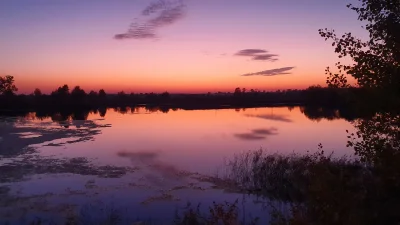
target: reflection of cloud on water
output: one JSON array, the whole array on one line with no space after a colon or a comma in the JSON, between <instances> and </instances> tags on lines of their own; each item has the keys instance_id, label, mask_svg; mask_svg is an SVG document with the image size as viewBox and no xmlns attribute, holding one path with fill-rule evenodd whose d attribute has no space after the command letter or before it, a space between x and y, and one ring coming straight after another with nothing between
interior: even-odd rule
<instances>
[{"instance_id":1,"label":"reflection of cloud on water","mask_svg":"<svg viewBox=\"0 0 400 225\"><path fill-rule=\"evenodd\" d=\"M137 160L145 162L149 162L154 160L154 159L158 157L158 153L154 152L118 152L117 155L121 157L125 157L129 158L133 161L137 161Z\"/></svg>"},{"instance_id":2,"label":"reflection of cloud on water","mask_svg":"<svg viewBox=\"0 0 400 225\"><path fill-rule=\"evenodd\" d=\"M259 140L264 139L267 137L257 135L252 133L241 133L239 134L234 134L235 137L243 140Z\"/></svg>"},{"instance_id":3,"label":"reflection of cloud on water","mask_svg":"<svg viewBox=\"0 0 400 225\"><path fill-rule=\"evenodd\" d=\"M234 138L235 137L242 140L259 140L266 139L267 136L272 135L277 135L277 128L271 127L272 128L264 129L256 129L250 130L252 131L248 133L244 133L234 134Z\"/></svg>"},{"instance_id":4,"label":"reflection of cloud on water","mask_svg":"<svg viewBox=\"0 0 400 225\"><path fill-rule=\"evenodd\" d=\"M288 116L284 115L265 114L247 114L244 116L248 117L261 118L259 119L273 120L283 122L293 122Z\"/></svg>"},{"instance_id":5,"label":"reflection of cloud on water","mask_svg":"<svg viewBox=\"0 0 400 225\"><path fill-rule=\"evenodd\" d=\"M168 180L171 181L179 181L183 178L191 175L190 173L179 169L174 165L163 161L159 159L161 154L159 151L139 152L131 152L121 151L116 154L121 157L129 158L134 166L139 166L140 163L147 168L143 172L145 173L144 177L153 184L158 185L165 185L164 181Z\"/></svg>"}]
</instances>

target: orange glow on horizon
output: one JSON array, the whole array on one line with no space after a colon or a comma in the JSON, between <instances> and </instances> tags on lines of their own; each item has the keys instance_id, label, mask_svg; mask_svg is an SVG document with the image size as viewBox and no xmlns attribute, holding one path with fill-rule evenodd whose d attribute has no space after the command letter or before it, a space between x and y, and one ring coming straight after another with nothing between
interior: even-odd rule
<instances>
[{"instance_id":1,"label":"orange glow on horizon","mask_svg":"<svg viewBox=\"0 0 400 225\"><path fill-rule=\"evenodd\" d=\"M177 80L180 77L174 78L168 78L168 77L156 79L143 77L103 77L100 79L92 79L88 77L75 77L68 80L63 77L50 77L39 81L33 76L28 76L21 79L15 75L16 84L19 89L18 93L28 94L32 93L35 88L39 88L44 93L50 93L62 85L67 84L71 89L76 86L79 86L87 92L93 90L97 91L103 88L108 93L116 93L122 91L129 93L144 93L153 92L158 93L166 91L173 93L186 93L229 92L233 92L236 87L246 88L247 90L254 89L262 91L269 91L293 89L304 89L312 85L318 85L325 86L325 77L323 74L319 76L308 76L306 80L302 75L291 74L287 75L266 77L260 76L249 77L237 76L230 77L226 76L218 76L213 79L205 78L201 79L197 78Z\"/></svg>"}]
</instances>

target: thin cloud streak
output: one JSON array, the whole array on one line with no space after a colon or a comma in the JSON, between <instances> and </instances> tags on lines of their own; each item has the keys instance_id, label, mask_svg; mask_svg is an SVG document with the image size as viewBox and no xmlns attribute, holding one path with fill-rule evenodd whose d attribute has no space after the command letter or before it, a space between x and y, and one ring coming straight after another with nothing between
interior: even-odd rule
<instances>
[{"instance_id":1,"label":"thin cloud streak","mask_svg":"<svg viewBox=\"0 0 400 225\"><path fill-rule=\"evenodd\" d=\"M145 16L149 16L149 15L154 13L167 7L166 2L162 0L159 1L150 3L142 12L142 15Z\"/></svg>"},{"instance_id":2,"label":"thin cloud streak","mask_svg":"<svg viewBox=\"0 0 400 225\"><path fill-rule=\"evenodd\" d=\"M241 75L242 76L272 76L283 75L292 74L286 71L289 71L296 67L282 67L284 68L280 68L267 70L262 71L253 73L249 73Z\"/></svg>"},{"instance_id":3,"label":"thin cloud streak","mask_svg":"<svg viewBox=\"0 0 400 225\"><path fill-rule=\"evenodd\" d=\"M252 58L253 60L268 61L274 62L278 60L279 59L275 58L275 57L279 56L275 54L264 54L262 55L257 55Z\"/></svg>"},{"instance_id":4,"label":"thin cloud streak","mask_svg":"<svg viewBox=\"0 0 400 225\"><path fill-rule=\"evenodd\" d=\"M272 127L271 128L265 129L254 129L253 128L252 133L260 135L276 135L278 134L277 131L279 129Z\"/></svg>"},{"instance_id":5,"label":"thin cloud streak","mask_svg":"<svg viewBox=\"0 0 400 225\"><path fill-rule=\"evenodd\" d=\"M262 49L243 49L245 50L241 50L234 54L234 55L239 56L255 56L256 54L263 53L267 53L267 51Z\"/></svg>"},{"instance_id":6,"label":"thin cloud streak","mask_svg":"<svg viewBox=\"0 0 400 225\"><path fill-rule=\"evenodd\" d=\"M265 54L269 52L263 49L243 49L234 54L236 56L245 56L250 57L253 59L251 60L262 61L267 61L274 62L278 60L276 57L279 55L273 54Z\"/></svg>"},{"instance_id":7,"label":"thin cloud streak","mask_svg":"<svg viewBox=\"0 0 400 225\"><path fill-rule=\"evenodd\" d=\"M155 38L157 37L154 31L154 28L146 25L145 24L131 23L129 30L125 33L121 34L117 34L113 37L118 40L127 39L150 39Z\"/></svg>"},{"instance_id":8,"label":"thin cloud streak","mask_svg":"<svg viewBox=\"0 0 400 225\"><path fill-rule=\"evenodd\" d=\"M183 5L178 5L178 6L161 11L160 15L157 17L148 21L148 24L154 27L160 27L172 24L179 20L183 18L185 14L184 10Z\"/></svg>"},{"instance_id":9,"label":"thin cloud streak","mask_svg":"<svg viewBox=\"0 0 400 225\"><path fill-rule=\"evenodd\" d=\"M178 21L184 18L186 12L185 10L186 6L184 5L182 1L175 1L175 2L163 0L159 0L150 4L142 11L141 15L146 17L157 13L156 17L148 19L144 22L138 22L136 21L130 24L130 26L127 32L115 35L114 39L120 40L127 39L152 39L157 38L156 31L159 28L169 25L173 24Z\"/></svg>"}]
</instances>

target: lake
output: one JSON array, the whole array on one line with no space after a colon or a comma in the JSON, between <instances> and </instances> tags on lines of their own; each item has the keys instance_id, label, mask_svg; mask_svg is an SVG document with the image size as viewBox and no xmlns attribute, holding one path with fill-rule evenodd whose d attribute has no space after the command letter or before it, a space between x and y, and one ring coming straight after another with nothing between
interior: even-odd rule
<instances>
[{"instance_id":1,"label":"lake","mask_svg":"<svg viewBox=\"0 0 400 225\"><path fill-rule=\"evenodd\" d=\"M278 107L206 110L150 110L143 107L139 108L108 109L102 112L89 112L70 114L53 114L48 117L33 112L21 117L0 117L0 166L2 173L0 177L0 218L4 221L10 221L16 224L23 223L32 219L34 214L54 221L79 211L85 218L92 217L98 219L111 213L122 212L125 221L166 221L173 220L175 212L183 209L189 202L196 206L200 202L203 210L214 202L221 202L238 200L241 210L248 209L240 215L244 218L259 216L262 221L268 221L268 204L255 196L240 194L214 182L212 178L223 176L225 163L236 154L262 149L266 152L284 154L301 154L316 152L320 142L325 152L334 152L334 156L353 155L352 149L346 147L347 136L346 130L355 130L350 122L341 118L339 111L331 111L327 117L321 109L315 110L323 115L317 118L314 111L312 115L303 107Z\"/></svg>"}]
</instances>

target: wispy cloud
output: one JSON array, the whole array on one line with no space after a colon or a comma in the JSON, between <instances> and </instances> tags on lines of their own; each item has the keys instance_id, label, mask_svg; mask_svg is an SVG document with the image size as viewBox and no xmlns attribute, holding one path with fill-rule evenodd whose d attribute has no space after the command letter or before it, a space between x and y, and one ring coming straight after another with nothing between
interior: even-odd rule
<instances>
[{"instance_id":1,"label":"wispy cloud","mask_svg":"<svg viewBox=\"0 0 400 225\"><path fill-rule=\"evenodd\" d=\"M275 57L279 56L275 54L263 54L261 55L257 55L252 58L254 60L269 61L274 62L278 60L279 59L275 58Z\"/></svg>"},{"instance_id":2,"label":"wispy cloud","mask_svg":"<svg viewBox=\"0 0 400 225\"><path fill-rule=\"evenodd\" d=\"M276 57L279 55L273 54L265 54L269 52L263 49L243 49L234 54L236 56L243 56L250 57L253 59L251 60L268 61L273 62L278 60Z\"/></svg>"},{"instance_id":3,"label":"wispy cloud","mask_svg":"<svg viewBox=\"0 0 400 225\"><path fill-rule=\"evenodd\" d=\"M170 25L182 19L185 15L185 11L186 7L181 0L179 1L175 1L159 0L159 1L151 3L144 9L142 10L141 17L147 17L154 14L157 16L147 19L143 22L138 22L138 19L134 19L137 21L131 23L127 32L115 35L114 38L119 40L126 39L151 39L157 37L156 32L158 28Z\"/></svg>"},{"instance_id":4,"label":"wispy cloud","mask_svg":"<svg viewBox=\"0 0 400 225\"><path fill-rule=\"evenodd\" d=\"M129 30L126 33L118 34L115 35L114 38L119 40L124 39L131 39L129 38L136 39L149 39L157 37L154 31L154 28L145 24L131 23Z\"/></svg>"},{"instance_id":5,"label":"wispy cloud","mask_svg":"<svg viewBox=\"0 0 400 225\"><path fill-rule=\"evenodd\" d=\"M267 53L267 51L262 49L243 49L245 50L241 50L236 53L235 54L235 55L240 56L254 56L261 53Z\"/></svg>"},{"instance_id":6,"label":"wispy cloud","mask_svg":"<svg viewBox=\"0 0 400 225\"><path fill-rule=\"evenodd\" d=\"M165 1L161 0L155 2L153 2L149 4L146 8L142 10L142 14L143 16L147 16L161 10L166 8L167 7L167 3Z\"/></svg>"},{"instance_id":7,"label":"wispy cloud","mask_svg":"<svg viewBox=\"0 0 400 225\"><path fill-rule=\"evenodd\" d=\"M172 24L183 18L185 14L184 7L184 5L182 4L180 5L179 5L167 8L161 11L161 13L155 18L148 21L148 24L154 27L160 27Z\"/></svg>"},{"instance_id":8,"label":"wispy cloud","mask_svg":"<svg viewBox=\"0 0 400 225\"><path fill-rule=\"evenodd\" d=\"M287 71L289 71L296 67L282 67L284 68L280 68L267 70L262 71L253 73L249 73L241 75L242 76L271 76L282 75L291 74L291 73Z\"/></svg>"},{"instance_id":9,"label":"wispy cloud","mask_svg":"<svg viewBox=\"0 0 400 225\"><path fill-rule=\"evenodd\" d=\"M252 130L252 133L262 135L276 135L277 133L277 128L271 127L272 128L264 129L256 129Z\"/></svg>"}]
</instances>

